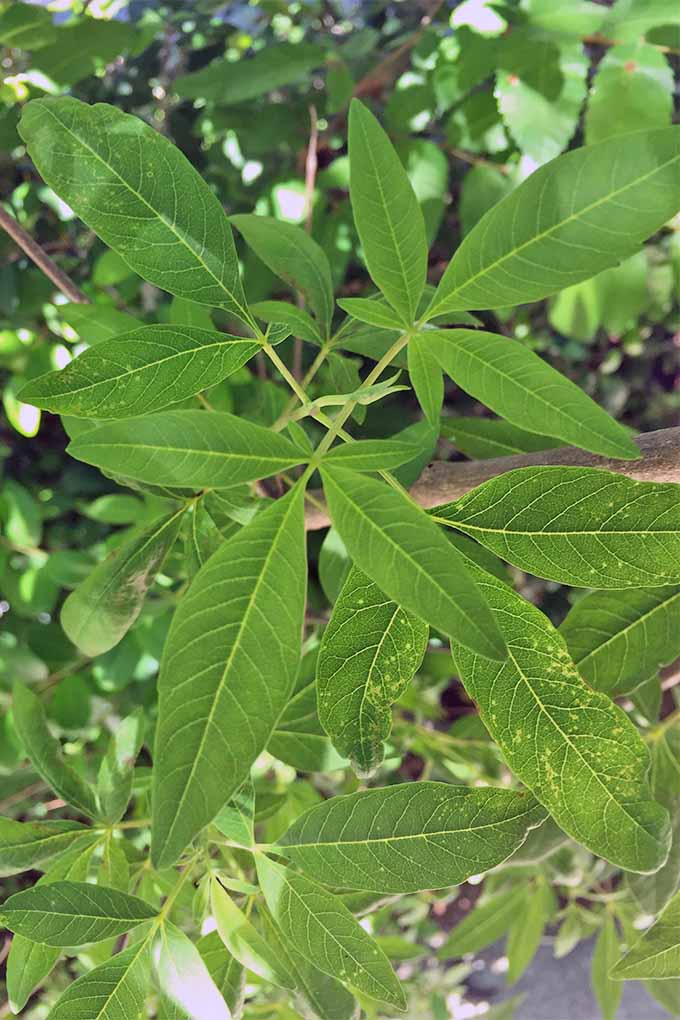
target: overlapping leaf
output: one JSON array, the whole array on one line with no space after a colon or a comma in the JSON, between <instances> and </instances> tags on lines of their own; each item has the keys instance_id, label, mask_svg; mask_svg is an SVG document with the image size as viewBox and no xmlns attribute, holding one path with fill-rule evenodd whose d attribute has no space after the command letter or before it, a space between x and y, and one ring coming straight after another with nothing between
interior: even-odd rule
<instances>
[{"instance_id":1,"label":"overlapping leaf","mask_svg":"<svg viewBox=\"0 0 680 1020\"><path fill-rule=\"evenodd\" d=\"M401 1010L407 1008L403 992L387 958L339 899L314 882L258 854L256 858L258 877L268 907L285 940L289 940L303 957L323 972L361 991L372 998Z\"/></svg>"},{"instance_id":2,"label":"overlapping leaf","mask_svg":"<svg viewBox=\"0 0 680 1020\"><path fill-rule=\"evenodd\" d=\"M183 508L154 521L151 525L137 529L116 549L68 596L61 610L61 625L71 641L87 655L93 656L101 654L117 644L139 616L147 593L177 537L184 512Z\"/></svg>"},{"instance_id":3,"label":"overlapping leaf","mask_svg":"<svg viewBox=\"0 0 680 1020\"><path fill-rule=\"evenodd\" d=\"M215 983L203 958L194 944L185 933L174 925L166 921L159 929L152 946L152 955L155 973L162 992L182 1010L183 1014L191 1020L205 1020L206 1016L213 1020L231 1020L231 1012Z\"/></svg>"},{"instance_id":4,"label":"overlapping leaf","mask_svg":"<svg viewBox=\"0 0 680 1020\"><path fill-rule=\"evenodd\" d=\"M42 870L45 865L55 860L67 851L97 840L98 836L85 826L73 821L20 822L7 818L0 818L0 877L8 876L32 869Z\"/></svg>"},{"instance_id":5,"label":"overlapping leaf","mask_svg":"<svg viewBox=\"0 0 680 1020\"><path fill-rule=\"evenodd\" d=\"M63 993L50 1013L50 1020L107 1020L138 1020L150 985L151 956L148 940L144 939L91 970L70 984Z\"/></svg>"},{"instance_id":6,"label":"overlapping leaf","mask_svg":"<svg viewBox=\"0 0 680 1020\"><path fill-rule=\"evenodd\" d=\"M668 904L651 927L643 933L611 971L611 976L616 979L666 979L680 978L680 892Z\"/></svg>"},{"instance_id":7,"label":"overlapping leaf","mask_svg":"<svg viewBox=\"0 0 680 1020\"><path fill-rule=\"evenodd\" d=\"M503 655L503 645L496 625L461 557L425 513L405 496L382 483L344 469L326 467L321 470L332 520L355 563L395 602L444 632L472 645L483 654L498 658Z\"/></svg>"},{"instance_id":8,"label":"overlapping leaf","mask_svg":"<svg viewBox=\"0 0 680 1020\"><path fill-rule=\"evenodd\" d=\"M298 488L266 509L212 556L196 577L176 611L164 651L159 682L159 710L154 769L152 854L155 862L164 867L174 862L190 841L214 816L247 777L254 758L265 748L291 690L298 664L304 607L306 571L302 490Z\"/></svg>"},{"instance_id":9,"label":"overlapping leaf","mask_svg":"<svg viewBox=\"0 0 680 1020\"><path fill-rule=\"evenodd\" d=\"M531 573L574 586L617 589L667 585L680 582L680 509L678 485L635 481L624 476L597 469L569 467L542 467L517 469L485 483L456 502L437 509L436 516L468 534L505 559Z\"/></svg>"},{"instance_id":10,"label":"overlapping leaf","mask_svg":"<svg viewBox=\"0 0 680 1020\"><path fill-rule=\"evenodd\" d=\"M337 887L391 893L450 887L500 864L520 846L530 829L544 821L547 812L529 795L490 787L475 789L441 783L422 781L355 793L330 799L302 815L278 841L286 856L307 873L326 883Z\"/></svg>"},{"instance_id":11,"label":"overlapping leaf","mask_svg":"<svg viewBox=\"0 0 680 1020\"><path fill-rule=\"evenodd\" d=\"M340 753L352 760L354 767L364 774L372 772L383 760L383 740L389 736L392 724L391 707L407 686L421 663L427 644L429 629L418 616L404 610L391 600L358 568L352 568L340 593L322 641L317 670L317 687L320 722Z\"/></svg>"},{"instance_id":12,"label":"overlapping leaf","mask_svg":"<svg viewBox=\"0 0 680 1020\"><path fill-rule=\"evenodd\" d=\"M633 589L614 593L603 591L592 593L579 600L571 610L559 629L582 676L595 688L613 694L625 693L655 674L660 667L674 660L680 653L680 589L675 586Z\"/></svg>"},{"instance_id":13,"label":"overlapping leaf","mask_svg":"<svg viewBox=\"0 0 680 1020\"><path fill-rule=\"evenodd\" d=\"M651 799L647 778L649 755L646 746L625 713L605 695L591 690L578 674L561 637L545 615L497 579L480 575L478 582L492 608L507 643L508 657L502 664L489 662L454 644L453 657L469 695L478 703L482 719L513 771L550 812L564 830L596 854L625 869L645 873L657 871L667 858L670 838L668 812Z\"/></svg>"}]
</instances>

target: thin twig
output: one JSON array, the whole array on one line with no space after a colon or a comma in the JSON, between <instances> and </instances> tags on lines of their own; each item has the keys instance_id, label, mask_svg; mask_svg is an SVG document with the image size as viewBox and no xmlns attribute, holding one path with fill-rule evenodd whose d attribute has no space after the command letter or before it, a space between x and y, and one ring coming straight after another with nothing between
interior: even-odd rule
<instances>
[{"instance_id":1,"label":"thin twig","mask_svg":"<svg viewBox=\"0 0 680 1020\"><path fill-rule=\"evenodd\" d=\"M53 261L39 245L1 205L0 207L0 225L21 249L71 302L82 304L88 304L89 300L86 296L66 275Z\"/></svg>"}]
</instances>

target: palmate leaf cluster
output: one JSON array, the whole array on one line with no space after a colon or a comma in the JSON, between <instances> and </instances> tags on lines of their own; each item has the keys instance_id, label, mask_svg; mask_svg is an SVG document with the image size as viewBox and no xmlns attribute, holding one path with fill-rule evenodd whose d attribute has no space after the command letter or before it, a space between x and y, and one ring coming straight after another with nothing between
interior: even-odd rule
<instances>
[{"instance_id":1,"label":"palmate leaf cluster","mask_svg":"<svg viewBox=\"0 0 680 1020\"><path fill-rule=\"evenodd\" d=\"M172 602L171 621L148 636L160 665L156 701L117 720L96 770L56 737L29 677L16 679L5 729L40 784L68 805L66 821L0 819L0 874L44 873L1 904L0 920L13 935L7 982L10 1008L19 1012L63 956L79 958L78 974L52 1003L51 1020L134 1020L148 1005L159 1018L247 1017L252 982L288 1016L392 1016L409 1009L408 989L394 970L405 947L375 936L372 922L387 899L456 886L486 874L483 897L438 950L444 960L475 952L508 933L509 981L518 981L558 913L565 945L597 930L592 983L605 1017L615 1016L622 979L644 979L662 1001L671 1001L680 980L679 761L676 719L639 727L658 669L679 654L680 490L673 484L634 481L624 469L640 455L631 431L524 342L487 328L478 315L571 292L630 260L680 209L680 127L624 122L618 133L606 129L598 105L626 67L620 44L612 48L589 103L584 145L564 154L536 152L537 169L474 222L433 288L428 282L430 226L400 155L367 103L352 99L347 117L348 179L353 220L370 283L368 296L335 299L334 271L323 247L301 226L255 212L228 217L217 194L167 136L114 106L52 95L26 104L17 131L44 182L132 273L184 303L176 321L148 324L120 310L80 329L85 347L61 370L34 375L16 395L21 404L62 416L72 458L122 487L94 512L131 528L106 557L75 579L60 611L61 628L86 663L117 654L159 601ZM524 467L503 473L452 502L424 509L407 492L443 435L477 458L565 444L619 463L623 471L584 467ZM489 47L507 128L519 141L542 112L511 92L533 82L525 51L540 29L562 39L555 83L544 68L543 87L570 107L569 22L556 25L552 6L535 2L533 24L510 45ZM460 679L477 713L454 737L403 718L393 730L393 704L406 699L431 648ZM262 50L231 83L235 104L293 83L319 65L318 46ZM220 383L265 368L286 396L265 415L220 402ZM367 409L407 387L416 395L423 421L379 437L362 427ZM584 591L560 627L520 592L522 573ZM252 300L242 280L241 261L254 257L297 294L298 301ZM316 577L310 578L306 524L321 511L330 523L317 566L333 607L315 627ZM390 756L428 743L441 778L405 782L382 766ZM605 890L592 911L555 893L568 858ZM180 96L207 98L232 80L212 64L176 82ZM453 385L494 413L494 419L441 419L445 390ZM321 780L287 799L276 787L274 761ZM34 545L20 486L9 534L16 547ZM305 378L293 366L293 346L311 354ZM658 57L636 52L641 67L656 67ZM640 909L654 921L640 933Z\"/></svg>"}]
</instances>

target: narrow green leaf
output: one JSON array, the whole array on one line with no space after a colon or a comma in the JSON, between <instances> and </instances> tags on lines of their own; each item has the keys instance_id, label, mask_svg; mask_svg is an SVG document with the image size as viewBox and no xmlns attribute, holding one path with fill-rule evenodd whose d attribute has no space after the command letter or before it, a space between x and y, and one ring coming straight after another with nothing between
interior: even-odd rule
<instances>
[{"instance_id":1,"label":"narrow green leaf","mask_svg":"<svg viewBox=\"0 0 680 1020\"><path fill-rule=\"evenodd\" d=\"M95 656L107 651L118 643L139 616L147 593L177 537L184 510L180 510L154 521L151 525L137 529L94 570L68 597L61 610L61 624L68 637L86 655Z\"/></svg>"},{"instance_id":2,"label":"narrow green leaf","mask_svg":"<svg viewBox=\"0 0 680 1020\"><path fill-rule=\"evenodd\" d=\"M218 877L213 876L210 883L210 904L220 937L228 950L244 967L268 981L280 987L291 989L296 988L296 983L285 963L247 917L236 905L220 883Z\"/></svg>"},{"instance_id":3,"label":"narrow green leaf","mask_svg":"<svg viewBox=\"0 0 680 1020\"><path fill-rule=\"evenodd\" d=\"M427 263L427 246L424 220L416 197L405 170L387 135L376 119L362 103L355 99L350 106L349 125L350 191L353 214L369 272L374 282L408 326L413 322L426 279Z\"/></svg>"},{"instance_id":4,"label":"narrow green leaf","mask_svg":"<svg viewBox=\"0 0 680 1020\"><path fill-rule=\"evenodd\" d=\"M368 324L392 330L399 330L403 328L403 321L387 301L380 297L374 298L348 298L342 299L337 302L340 308L355 319Z\"/></svg>"},{"instance_id":5,"label":"narrow green leaf","mask_svg":"<svg viewBox=\"0 0 680 1020\"><path fill-rule=\"evenodd\" d=\"M269 943L285 962L286 967L295 978L298 995L302 996L313 1015L322 1020L356 1020L357 1012L357 1004L352 994L335 978L319 970L297 952L291 940L284 940L280 931L266 908L260 908L259 913Z\"/></svg>"},{"instance_id":6,"label":"narrow green leaf","mask_svg":"<svg viewBox=\"0 0 680 1020\"><path fill-rule=\"evenodd\" d=\"M108 423L88 431L71 442L67 451L74 457L101 469L152 484L198 488L205 487L225 487L265 477L301 463L305 457L288 439L262 426L228 413L193 410L180 410Z\"/></svg>"},{"instance_id":7,"label":"narrow green leaf","mask_svg":"<svg viewBox=\"0 0 680 1020\"><path fill-rule=\"evenodd\" d=\"M90 345L124 334L141 326L141 322L130 314L122 312L110 305L93 304L89 305L67 303L59 306L60 317L79 335L80 339Z\"/></svg>"},{"instance_id":8,"label":"narrow green leaf","mask_svg":"<svg viewBox=\"0 0 680 1020\"><path fill-rule=\"evenodd\" d=\"M232 1014L232 1020L240 1020L242 1015L245 992L245 969L227 950L219 936L218 931L213 931L199 939L197 947L205 963L212 978L230 1009Z\"/></svg>"},{"instance_id":9,"label":"narrow green leaf","mask_svg":"<svg viewBox=\"0 0 680 1020\"><path fill-rule=\"evenodd\" d=\"M327 256L321 247L303 228L291 223L263 216L248 214L231 216L231 222L262 261L278 276L302 295L317 319L323 336L328 336L334 309L332 276Z\"/></svg>"},{"instance_id":10,"label":"narrow green leaf","mask_svg":"<svg viewBox=\"0 0 680 1020\"><path fill-rule=\"evenodd\" d=\"M139 119L106 104L88 105L70 97L52 97L33 101L24 108L19 128L33 161L48 185L142 278L175 295L227 310L249 325L251 321L245 302L231 229L219 201L189 161L169 140Z\"/></svg>"},{"instance_id":11,"label":"narrow green leaf","mask_svg":"<svg viewBox=\"0 0 680 1020\"><path fill-rule=\"evenodd\" d=\"M10 876L31 869L42 870L45 865L55 860L74 847L95 841L99 837L85 826L73 821L21 822L6 818L0 818L0 877Z\"/></svg>"},{"instance_id":12,"label":"narrow green leaf","mask_svg":"<svg viewBox=\"0 0 680 1020\"><path fill-rule=\"evenodd\" d=\"M494 613L508 646L508 658L501 664L486 661L458 645L453 647L454 659L468 694L477 702L483 722L501 750L510 768L547 809L564 831L598 855L626 870L647 873L657 871L668 857L670 831L667 811L651 799L647 781L649 758L647 747L625 713L605 695L591 690L579 676L559 633L539 610L495 578L480 573L478 582Z\"/></svg>"},{"instance_id":13,"label":"narrow green leaf","mask_svg":"<svg viewBox=\"0 0 680 1020\"><path fill-rule=\"evenodd\" d=\"M278 845L289 859L314 878L333 886L387 893L451 887L501 864L523 843L529 830L544 821L547 812L529 795L489 787L474 789L442 783L422 781L355 793L327 800L303 814L279 840Z\"/></svg>"},{"instance_id":14,"label":"narrow green leaf","mask_svg":"<svg viewBox=\"0 0 680 1020\"><path fill-rule=\"evenodd\" d=\"M123 934L139 924L156 916L157 910L138 898L117 890L84 882L58 881L43 885L39 884L12 895L0 908L0 918L4 926L15 932L30 937L39 932L41 943L58 947L77 946L100 941Z\"/></svg>"},{"instance_id":15,"label":"narrow green leaf","mask_svg":"<svg viewBox=\"0 0 680 1020\"><path fill-rule=\"evenodd\" d=\"M552 890L544 881L540 881L528 894L523 908L511 925L506 946L506 953L509 963L507 974L507 981L509 985L515 984L524 973L536 954L545 928L555 911L556 903Z\"/></svg>"},{"instance_id":16,"label":"narrow green leaf","mask_svg":"<svg viewBox=\"0 0 680 1020\"><path fill-rule=\"evenodd\" d=\"M323 63L325 54L322 47L306 43L289 43L285 42L267 46L248 59L239 59L236 63L221 57L200 70L180 77L173 83L173 87L182 97L214 100L221 106L230 106L244 102L307 77L312 70Z\"/></svg>"},{"instance_id":17,"label":"narrow green leaf","mask_svg":"<svg viewBox=\"0 0 680 1020\"><path fill-rule=\"evenodd\" d=\"M578 587L617 589L667 585L680 582L680 506L676 484L638 482L614 473L591 468L539 467L518 469L488 481L459 500L436 510L436 516L452 524L513 564L533 574Z\"/></svg>"},{"instance_id":18,"label":"narrow green leaf","mask_svg":"<svg viewBox=\"0 0 680 1020\"><path fill-rule=\"evenodd\" d=\"M638 685L641 680L654 676L660 667L671 662L680 655L680 589L674 586L642 588L612 593L605 591L591 592L575 604L560 627L560 631L580 673L595 689L614 694L626 693Z\"/></svg>"},{"instance_id":19,"label":"narrow green leaf","mask_svg":"<svg viewBox=\"0 0 680 1020\"><path fill-rule=\"evenodd\" d=\"M626 429L614 420L578 387L520 342L483 331L461 329L432 331L427 334L429 349L446 373L464 390L511 423L530 432L551 436L604 456L636 459L641 454Z\"/></svg>"},{"instance_id":20,"label":"narrow green leaf","mask_svg":"<svg viewBox=\"0 0 680 1020\"><path fill-rule=\"evenodd\" d=\"M190 1020L205 1020L206 1016L213 1020L231 1020L231 1012L215 983L202 956L186 934L171 923L163 922L152 944L152 954L155 973L162 992L174 1003L179 1006Z\"/></svg>"},{"instance_id":21,"label":"narrow green leaf","mask_svg":"<svg viewBox=\"0 0 680 1020\"><path fill-rule=\"evenodd\" d=\"M428 515L403 495L383 483L343 469L326 467L321 471L332 520L355 563L392 599L405 609L414 612L433 626L473 646L484 655L497 659L505 653L498 629L456 549L445 538Z\"/></svg>"},{"instance_id":22,"label":"narrow green leaf","mask_svg":"<svg viewBox=\"0 0 680 1020\"><path fill-rule=\"evenodd\" d=\"M444 384L441 367L429 348L429 343L427 335L418 334L410 338L408 346L408 369L412 385L426 418L433 426L439 423L444 397Z\"/></svg>"},{"instance_id":23,"label":"narrow green leaf","mask_svg":"<svg viewBox=\"0 0 680 1020\"><path fill-rule=\"evenodd\" d=\"M401 986L385 956L340 900L316 883L258 854L256 860L258 877L268 907L285 940L291 942L302 956L323 972L355 988L372 998L401 1010L407 1007Z\"/></svg>"},{"instance_id":24,"label":"narrow green leaf","mask_svg":"<svg viewBox=\"0 0 680 1020\"><path fill-rule=\"evenodd\" d=\"M647 929L616 964L611 972L611 977L617 980L642 979L666 979L680 978L680 893L677 893L671 900L651 927Z\"/></svg>"},{"instance_id":25,"label":"narrow green leaf","mask_svg":"<svg viewBox=\"0 0 680 1020\"><path fill-rule=\"evenodd\" d=\"M611 912L607 911L601 928L594 946L591 968L591 979L592 987L602 1015L602 1020L615 1020L622 995L623 987L620 983L610 978L609 974L616 961L619 954L619 938L615 920Z\"/></svg>"},{"instance_id":26,"label":"narrow green leaf","mask_svg":"<svg viewBox=\"0 0 680 1020\"><path fill-rule=\"evenodd\" d=\"M134 774L134 766L143 741L145 726L144 711L140 708L119 722L110 737L106 753L101 763L98 774L97 789L102 819L111 824L120 820L126 809L130 799Z\"/></svg>"},{"instance_id":27,"label":"narrow green leaf","mask_svg":"<svg viewBox=\"0 0 680 1020\"><path fill-rule=\"evenodd\" d=\"M284 325L291 330L292 335L319 345L323 343L323 336L316 321L303 309L298 308L294 305L284 301L265 300L251 305L251 311L258 318L269 324Z\"/></svg>"},{"instance_id":28,"label":"narrow green leaf","mask_svg":"<svg viewBox=\"0 0 680 1020\"><path fill-rule=\"evenodd\" d=\"M472 459L488 459L550 449L558 445L557 440L522 429L503 420L487 418L443 417L440 423L441 435L451 442L461 453Z\"/></svg>"},{"instance_id":29,"label":"narrow green leaf","mask_svg":"<svg viewBox=\"0 0 680 1020\"><path fill-rule=\"evenodd\" d=\"M526 884L520 884L483 900L455 927L447 940L438 951L437 955L441 960L462 956L469 953L476 953L497 941L511 926L526 899Z\"/></svg>"},{"instance_id":30,"label":"narrow green leaf","mask_svg":"<svg viewBox=\"0 0 680 1020\"><path fill-rule=\"evenodd\" d=\"M17 1013L23 1009L33 992L45 979L50 973L61 955L59 948L46 945L41 942L35 942L19 934L15 934L12 939L10 950L7 961L7 992L12 1012ZM96 845L92 844L83 850L64 855L51 869L38 880L36 887L63 880L81 882L86 880L93 851Z\"/></svg>"},{"instance_id":31,"label":"narrow green leaf","mask_svg":"<svg viewBox=\"0 0 680 1020\"><path fill-rule=\"evenodd\" d=\"M354 768L361 774L372 773L380 764L384 755L383 742L388 738L392 725L392 705L401 695L411 681L421 662L427 646L429 628L419 617L402 609L388 598L362 571L355 567L350 572L339 595L321 644L317 670L319 720L340 754L351 759Z\"/></svg>"},{"instance_id":32,"label":"narrow green leaf","mask_svg":"<svg viewBox=\"0 0 680 1020\"><path fill-rule=\"evenodd\" d=\"M270 506L218 550L198 574L175 612L161 665L154 773L152 853L157 866L170 866L204 825L211 821L247 777L254 759L264 750L289 695L298 665L305 599L306 571L302 488L297 488Z\"/></svg>"},{"instance_id":33,"label":"narrow green leaf","mask_svg":"<svg viewBox=\"0 0 680 1020\"><path fill-rule=\"evenodd\" d=\"M680 204L680 127L640 132L628 138L622 160L620 140L616 138L563 154L530 175L516 190L492 207L465 238L443 276L427 314L429 318L454 309L495 308L536 301L620 262L672 217Z\"/></svg>"},{"instance_id":34,"label":"narrow green leaf","mask_svg":"<svg viewBox=\"0 0 680 1020\"><path fill-rule=\"evenodd\" d=\"M49 373L29 382L20 395L24 402L58 413L101 420L124 418L155 412L191 396L223 380L243 366L260 348L258 344L248 339L189 326L149 325L104 341L87 350L60 371Z\"/></svg>"},{"instance_id":35,"label":"narrow green leaf","mask_svg":"<svg viewBox=\"0 0 680 1020\"><path fill-rule=\"evenodd\" d=\"M657 47L640 41L611 47L597 66L585 120L585 135L588 145L637 130L668 126L671 121L673 106L674 74L664 54Z\"/></svg>"},{"instance_id":36,"label":"narrow green leaf","mask_svg":"<svg viewBox=\"0 0 680 1020\"><path fill-rule=\"evenodd\" d=\"M50 732L40 699L26 686L17 681L13 688L13 717L16 730L25 751L38 773L56 794L84 814L92 818L97 816L99 808L95 792L88 784L67 762L62 753L60 742Z\"/></svg>"},{"instance_id":37,"label":"narrow green leaf","mask_svg":"<svg viewBox=\"0 0 680 1020\"><path fill-rule=\"evenodd\" d=\"M395 439L367 439L359 440L332 448L323 458L323 463L359 471L376 472L382 470L391 470L407 462L413 458L415 450L414 444L394 438Z\"/></svg>"},{"instance_id":38,"label":"narrow green leaf","mask_svg":"<svg viewBox=\"0 0 680 1020\"><path fill-rule=\"evenodd\" d=\"M216 816L213 823L220 833L230 841L246 847L254 846L254 824L255 796L252 782L249 777Z\"/></svg>"},{"instance_id":39,"label":"narrow green leaf","mask_svg":"<svg viewBox=\"0 0 680 1020\"><path fill-rule=\"evenodd\" d=\"M150 984L151 957L148 940L144 939L91 970L70 984L62 994L49 1015L49 1020L93 1020L137 1020L143 1008Z\"/></svg>"}]
</instances>

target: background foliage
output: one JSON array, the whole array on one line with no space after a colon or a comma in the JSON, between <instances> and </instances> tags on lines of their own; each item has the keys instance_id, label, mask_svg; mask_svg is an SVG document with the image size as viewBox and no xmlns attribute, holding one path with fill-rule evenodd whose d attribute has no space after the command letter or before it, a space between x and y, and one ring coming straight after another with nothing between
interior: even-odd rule
<instances>
[{"instance_id":1,"label":"background foliage","mask_svg":"<svg viewBox=\"0 0 680 1020\"><path fill-rule=\"evenodd\" d=\"M17 396L26 384L90 346L146 323L240 332L228 310L210 310L145 283L39 177L16 130L21 109L30 98L69 94L89 103L105 102L145 119L183 151L231 215L257 213L303 227L327 253L334 292L344 300L371 294L363 260L372 239L357 236L349 201L347 107L352 94L365 99L390 133L421 207L430 251L427 279L436 284L454 250L486 211L540 166L567 149L671 123L677 86L680 16L671 0L619 0L614 5L582 2L420 4L61 2L49 5L9 3L0 10L3 81L0 91L0 177L5 207L80 288L88 303L69 302L3 233L0 237L0 368L3 391L0 568L0 699L0 800L3 816L37 824L52 821L90 814L82 775L98 770L114 822L127 810L124 844L108 832L52 880L98 881L152 900L167 892L175 872L147 873L148 823L157 672L174 607L219 532L234 535L252 516L251 495L219 501L180 524L164 494L129 488L63 453L78 423L38 410ZM661 884L621 872L545 823L508 865L485 878L439 893L345 897L406 981L410 1016L451 1017L466 998L476 1004L474 955L505 936L509 986L521 978L546 932L559 959L594 936L593 986L603 1017L615 1017L621 985L607 976L640 912L655 913L680 884L678 848ZM543 301L481 313L482 325L540 353L625 424L640 432L678 424L677 370L680 329L680 225L676 221L623 263ZM332 746L317 719L313 684L320 642L335 639L327 623L350 564L335 530L310 533L306 644L296 695L254 771L254 808L260 841L274 843L305 809L359 787L341 752L370 770L381 761L375 738L359 748ZM516 588L559 625L576 602L562 633L585 678L622 700L652 749L657 797L673 807L680 769L674 670L658 671L678 654L678 588L641 589L667 639L663 659L644 660L644 638L629 676L630 650L593 663L581 612L613 613L612 592L589 596L512 568ZM433 637L410 685L393 691L396 709L378 785L428 778L469 786L511 783L507 767L458 681L443 642ZM413 423L421 456L399 479L408 485L431 456L478 459L537 448L526 431L499 428L482 405L447 380L443 423L433 395L427 425L403 374L378 401L355 407L352 424L365 438L384 438ZM154 521L167 514L158 554L169 553L133 628L72 643L59 622L63 603L135 526ZM325 340L332 313L310 280L299 301L282 252L260 224L234 218L247 302L275 321L284 300L298 317L296 335ZM284 948L265 909L257 921L269 948L247 927L243 940L254 961L249 969L244 1018L326 1015L324 1001L291 999ZM32 1020L44 1017L74 977L110 959L124 930L111 923L86 950L41 946L40 982L9 980L8 1005ZM269 427L286 410L290 396L278 373L259 356L203 394L210 407ZM215 881L179 891L177 924L197 936L210 897L218 928L234 933L233 903L251 910L254 877L249 855L227 847L222 852L236 879L230 895ZM12 684L18 680L40 696L50 730L62 738L69 788L51 789L26 758L33 736L10 709ZM353 353L351 338L327 358L309 391L315 398L354 391L373 363ZM243 968L219 956L221 942L207 933L198 947L225 967L220 984L235 1014ZM275 350L300 376L312 366L316 348L287 338ZM674 1016L680 1008L677 981L647 981L650 993ZM159 994L150 1003L157 1017L193 1015ZM169 928L166 968L186 950L179 929ZM511 991L492 1017L523 1017ZM409 373L427 372L427 351L409 350ZM33 884L31 872L5 880L8 894ZM77 627L91 591L69 603ZM416 646L424 642L417 617L405 621ZM379 749L391 726L375 709ZM396 1015L364 998L365 1016ZM174 981L160 962L157 985L166 991ZM258 875L264 889L277 879L264 862ZM239 843L231 816L222 820L222 833ZM350 1016L354 1005L338 999L336 1016ZM141 748L134 771L117 770ZM313 422L307 432L316 443L324 431ZM17 934L13 954L30 953ZM21 715L40 720L31 700ZM491 554L481 566L499 571Z\"/></svg>"}]
</instances>

